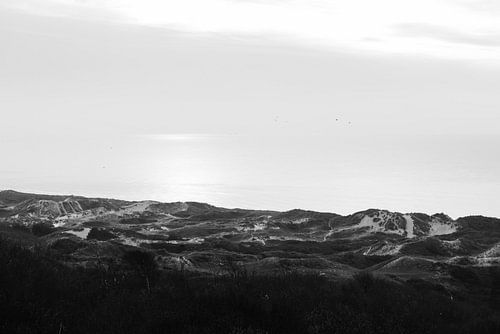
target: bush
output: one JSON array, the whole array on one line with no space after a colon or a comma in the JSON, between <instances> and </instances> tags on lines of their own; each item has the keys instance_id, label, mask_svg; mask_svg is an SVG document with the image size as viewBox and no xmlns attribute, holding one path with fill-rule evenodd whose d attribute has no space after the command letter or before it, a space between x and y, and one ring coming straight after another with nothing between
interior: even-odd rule
<instances>
[{"instance_id":1,"label":"bush","mask_svg":"<svg viewBox=\"0 0 500 334\"><path fill-rule=\"evenodd\" d=\"M95 240L104 241L112 239L117 237L114 234L110 232L105 229L95 228L94 226L89 232L87 236L88 241L89 240Z\"/></svg>"},{"instance_id":2,"label":"bush","mask_svg":"<svg viewBox=\"0 0 500 334\"><path fill-rule=\"evenodd\" d=\"M37 236L42 236L47 235L55 231L56 230L51 224L45 223L37 223L32 226L32 233Z\"/></svg>"},{"instance_id":3,"label":"bush","mask_svg":"<svg viewBox=\"0 0 500 334\"><path fill-rule=\"evenodd\" d=\"M410 284L396 283L364 273L342 282L334 282L322 277L291 272L270 276L240 274L238 267L232 276L203 276L176 271L159 272L152 253L134 250L123 255L127 266L112 265L96 269L71 268L60 264L52 259L50 250L37 249L35 253L0 237L0 332L5 333L213 333L488 333L498 333L500 329L500 312L483 303L461 297L453 299L442 289L417 282ZM156 278L149 288L145 288L145 276Z\"/></svg>"}]
</instances>

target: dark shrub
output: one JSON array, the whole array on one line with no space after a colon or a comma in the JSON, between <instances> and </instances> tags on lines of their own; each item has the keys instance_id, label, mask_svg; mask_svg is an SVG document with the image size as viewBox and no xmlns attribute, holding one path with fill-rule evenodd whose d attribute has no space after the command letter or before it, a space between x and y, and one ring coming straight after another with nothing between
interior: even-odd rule
<instances>
[{"instance_id":1,"label":"dark shrub","mask_svg":"<svg viewBox=\"0 0 500 334\"><path fill-rule=\"evenodd\" d=\"M240 274L229 276L203 275L177 271L158 272L153 254L138 250L127 251L123 258L127 265L118 264L89 269L68 266L55 261L52 250L37 249L32 251L0 238L0 333L118 333L122 334L171 333L265 333L270 334L293 333L406 333L500 333L500 312L490 307L496 300L484 302L477 296L468 299L467 294L453 299L445 289L421 281L395 282L362 273L342 281L333 281L314 275L308 275L292 272L273 275L254 275ZM491 273L489 294L498 294L498 270L484 270L484 274ZM145 290L145 277L154 277L156 283ZM464 275L458 268L455 274Z\"/></svg>"},{"instance_id":2,"label":"dark shrub","mask_svg":"<svg viewBox=\"0 0 500 334\"><path fill-rule=\"evenodd\" d=\"M148 292L151 292L151 287L157 277L159 273L157 264L154 258L154 254L149 252L138 250L131 250L124 254L123 260L128 263L137 273L145 279Z\"/></svg>"},{"instance_id":3,"label":"dark shrub","mask_svg":"<svg viewBox=\"0 0 500 334\"><path fill-rule=\"evenodd\" d=\"M56 230L51 224L45 223L37 223L32 226L32 233L37 236L42 236L47 235L55 231Z\"/></svg>"},{"instance_id":4,"label":"dark shrub","mask_svg":"<svg viewBox=\"0 0 500 334\"><path fill-rule=\"evenodd\" d=\"M96 228L92 228L89 232L87 236L88 241L89 240L93 240L104 241L116 238L116 236L112 233L105 229Z\"/></svg>"},{"instance_id":5,"label":"dark shrub","mask_svg":"<svg viewBox=\"0 0 500 334\"><path fill-rule=\"evenodd\" d=\"M68 254L72 253L77 250L83 246L81 243L69 238L61 238L63 239L58 239L51 244L50 247L51 249L56 250L62 253Z\"/></svg>"},{"instance_id":6,"label":"dark shrub","mask_svg":"<svg viewBox=\"0 0 500 334\"><path fill-rule=\"evenodd\" d=\"M467 267L457 266L452 266L454 267L450 268L450 272L451 276L462 282L471 284L475 284L479 282L479 278L477 274L475 273L473 269Z\"/></svg>"}]
</instances>

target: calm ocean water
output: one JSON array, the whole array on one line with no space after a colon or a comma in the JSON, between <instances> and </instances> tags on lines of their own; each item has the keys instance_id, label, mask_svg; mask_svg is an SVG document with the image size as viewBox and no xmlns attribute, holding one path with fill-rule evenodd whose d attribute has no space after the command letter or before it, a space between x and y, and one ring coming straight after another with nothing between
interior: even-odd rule
<instances>
[{"instance_id":1,"label":"calm ocean water","mask_svg":"<svg viewBox=\"0 0 500 334\"><path fill-rule=\"evenodd\" d=\"M0 166L0 190L9 188L25 191L111 197L135 200L150 199L165 201L200 201L222 206L282 210L297 208L335 212L345 214L373 207L406 212L444 212L454 217L471 214L500 215L500 136L299 136L256 136L182 134L157 136L106 136L70 138L55 135L28 141L21 137L3 138L0 147L4 157Z\"/></svg>"}]
</instances>

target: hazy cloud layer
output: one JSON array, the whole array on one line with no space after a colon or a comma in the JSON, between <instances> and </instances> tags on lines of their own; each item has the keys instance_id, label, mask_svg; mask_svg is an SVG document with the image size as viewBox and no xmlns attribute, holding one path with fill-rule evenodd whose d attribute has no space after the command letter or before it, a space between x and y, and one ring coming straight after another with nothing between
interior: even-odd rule
<instances>
[{"instance_id":1,"label":"hazy cloud layer","mask_svg":"<svg viewBox=\"0 0 500 334\"><path fill-rule=\"evenodd\" d=\"M500 2L496 0L463 0L461 1L457 1L459 4L469 9L480 11L484 12L486 14L497 15L500 11Z\"/></svg>"},{"instance_id":2,"label":"hazy cloud layer","mask_svg":"<svg viewBox=\"0 0 500 334\"><path fill-rule=\"evenodd\" d=\"M426 24L410 23L404 23L395 26L396 32L404 36L413 37L423 37L442 41L450 43L471 44L471 45L495 47L500 46L500 34L470 34L457 31L443 27Z\"/></svg>"},{"instance_id":3,"label":"hazy cloud layer","mask_svg":"<svg viewBox=\"0 0 500 334\"><path fill-rule=\"evenodd\" d=\"M15 0L4 0L3 6L36 14L72 17L169 28L195 33L269 37L292 43L339 50L388 54L416 54L451 59L485 60L494 61L500 59L500 51L493 39L500 34L500 12L482 9L495 9L499 6L489 1L440 0L383 0L379 1L363 0L337 1L315 0L267 1L245 0L192 0L172 1L150 0ZM393 27L403 27L409 23L414 24L411 33L399 34L393 34ZM430 34L437 34L435 39L414 40ZM486 45L491 48L476 48Z\"/></svg>"}]
</instances>

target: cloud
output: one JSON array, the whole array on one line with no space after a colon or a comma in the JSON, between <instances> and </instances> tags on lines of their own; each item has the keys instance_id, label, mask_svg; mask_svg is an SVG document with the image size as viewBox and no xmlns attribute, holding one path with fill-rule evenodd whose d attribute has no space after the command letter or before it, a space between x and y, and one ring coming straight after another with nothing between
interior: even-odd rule
<instances>
[{"instance_id":1,"label":"cloud","mask_svg":"<svg viewBox=\"0 0 500 334\"><path fill-rule=\"evenodd\" d=\"M500 34L500 12L492 13L474 8L497 8L494 2L488 1L475 2L462 0L348 0L276 0L272 1L250 0L66 0L4 0L4 6L42 15L65 16L94 20L98 18L122 23L173 29L196 34L235 36L245 38L269 38L310 47L318 47L335 50L373 54L399 54L422 55L446 59L491 60L500 60L497 38ZM421 39L415 44L415 38Z\"/></svg>"},{"instance_id":2,"label":"cloud","mask_svg":"<svg viewBox=\"0 0 500 334\"><path fill-rule=\"evenodd\" d=\"M401 24L397 24L394 28L397 34L413 38L418 37L423 37L443 41L449 43L467 44L481 46L495 47L500 46L500 34L473 34L465 33L447 28L428 24L418 23L403 23Z\"/></svg>"},{"instance_id":3,"label":"cloud","mask_svg":"<svg viewBox=\"0 0 500 334\"><path fill-rule=\"evenodd\" d=\"M108 7L110 0L104 0L101 2L97 2L93 0L3 0L0 3L0 10L5 9L23 12L33 15L52 17L61 17L77 19L93 20L118 22L123 21L123 17L112 7Z\"/></svg>"},{"instance_id":4,"label":"cloud","mask_svg":"<svg viewBox=\"0 0 500 334\"><path fill-rule=\"evenodd\" d=\"M479 11L492 14L498 14L500 11L500 2L497 0L459 0L458 3L463 6L467 8L472 10Z\"/></svg>"}]
</instances>

